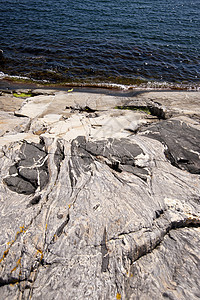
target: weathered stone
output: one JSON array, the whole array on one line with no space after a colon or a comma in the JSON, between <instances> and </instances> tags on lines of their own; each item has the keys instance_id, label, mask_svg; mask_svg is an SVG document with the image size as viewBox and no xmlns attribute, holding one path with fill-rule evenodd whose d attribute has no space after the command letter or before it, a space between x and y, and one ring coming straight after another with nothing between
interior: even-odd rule
<instances>
[{"instance_id":1,"label":"weathered stone","mask_svg":"<svg viewBox=\"0 0 200 300\"><path fill-rule=\"evenodd\" d=\"M29 123L30 123L28 118L19 118L15 116L14 115L12 112L5 112L1 111L0 114L0 136L5 136L9 134L13 134L25 132L29 127Z\"/></svg>"},{"instance_id":2,"label":"weathered stone","mask_svg":"<svg viewBox=\"0 0 200 300\"><path fill-rule=\"evenodd\" d=\"M57 144L57 148L54 155L54 161L57 168L59 171L60 167L61 161L64 160L65 157L64 152L64 148L62 144L60 143L62 142L58 142Z\"/></svg>"},{"instance_id":3,"label":"weathered stone","mask_svg":"<svg viewBox=\"0 0 200 300\"><path fill-rule=\"evenodd\" d=\"M0 109L1 111L10 112L14 112L16 110L20 109L21 106L24 100L25 99L19 98L17 98L8 93L2 93L2 95L0 97Z\"/></svg>"},{"instance_id":4,"label":"weathered stone","mask_svg":"<svg viewBox=\"0 0 200 300\"><path fill-rule=\"evenodd\" d=\"M23 194L28 195L34 193L36 189L34 185L30 182L19 177L15 176L16 177L6 177L4 180L4 181L9 188L11 190L20 194Z\"/></svg>"},{"instance_id":5,"label":"weathered stone","mask_svg":"<svg viewBox=\"0 0 200 300\"><path fill-rule=\"evenodd\" d=\"M148 129L145 133L146 136L156 139L163 143L166 147L165 152L166 157L171 161L172 165L188 171L192 173L200 174L200 130L198 130L184 122L180 119L172 119L160 122L148 128Z\"/></svg>"},{"instance_id":6,"label":"weathered stone","mask_svg":"<svg viewBox=\"0 0 200 300\"><path fill-rule=\"evenodd\" d=\"M9 176L4 179L4 181L11 190L23 194L31 194L35 192L39 186L41 190L47 184L49 179L47 163L47 153L43 149L44 145L31 143L31 144L24 142L20 149L19 156L19 161L14 165L10 167L9 172Z\"/></svg>"},{"instance_id":7,"label":"weathered stone","mask_svg":"<svg viewBox=\"0 0 200 300\"><path fill-rule=\"evenodd\" d=\"M5 135L0 138L1 151L0 166L0 200L1 220L0 249L0 294L3 299L42 299L46 300L63 299L120 299L124 300L149 299L199 299L199 254L200 210L199 151L200 127L199 122L183 117L160 121L142 112L127 111L112 109L111 101L108 105L109 111L99 111L106 108L107 97L96 98L95 94L87 96L81 94L69 95L67 103L65 94L59 94L58 108L60 115L49 116L56 107L56 102L49 103L46 112L41 104L41 111L37 110L39 117L34 116L26 133L30 140L24 140L25 135ZM61 112L64 106L76 104L98 110L98 116L90 117L87 111L75 111L68 117ZM38 138L33 129L44 124L48 130L40 136L40 142L33 139ZM123 105L131 101L122 96L121 103L118 98L113 104ZM26 100L28 112L28 101L39 104L42 98Z\"/></svg>"},{"instance_id":8,"label":"weathered stone","mask_svg":"<svg viewBox=\"0 0 200 300\"><path fill-rule=\"evenodd\" d=\"M180 91L182 92L162 91L143 91L137 95L137 93L127 101L126 105L132 106L134 105L141 106L141 105L150 107L157 116L161 115L161 118L170 118L175 116L179 116L186 115L195 119L200 120L200 107L199 109L200 93L198 92L188 92Z\"/></svg>"}]
</instances>

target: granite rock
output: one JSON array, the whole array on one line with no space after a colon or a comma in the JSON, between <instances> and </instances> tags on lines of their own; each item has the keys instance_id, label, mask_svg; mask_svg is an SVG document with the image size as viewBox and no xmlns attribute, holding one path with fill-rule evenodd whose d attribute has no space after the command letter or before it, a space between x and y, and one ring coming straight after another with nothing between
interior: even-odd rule
<instances>
[{"instance_id":1,"label":"granite rock","mask_svg":"<svg viewBox=\"0 0 200 300\"><path fill-rule=\"evenodd\" d=\"M152 126L148 127L148 129L144 134L149 137L158 140L165 145L165 153L166 157L170 160L173 165L181 169L186 170L192 173L200 174L200 130L197 129L191 126L187 123L183 122L181 118L174 118L169 120L160 122Z\"/></svg>"},{"instance_id":2,"label":"granite rock","mask_svg":"<svg viewBox=\"0 0 200 300\"><path fill-rule=\"evenodd\" d=\"M99 110L95 112L77 111L71 112L69 119L83 120L81 132L75 122L70 125L64 112L50 118L51 111L44 112L41 104L42 111L29 117L31 123L26 133L30 139L17 135L12 139L13 134L1 137L0 160L0 198L1 220L0 249L0 294L3 299L60 299L124 299L199 299L199 279L200 273L199 264L200 222L199 137L200 129L199 122L183 116L166 120L152 119L143 112L139 114L142 119L139 131L123 131L129 125L122 121L123 134L117 126L113 126L113 136L104 129L105 135L90 131L90 135L86 134L96 118L105 118L116 121L124 112L120 110L117 116L109 105L108 111ZM45 123L47 131L37 135L33 129ZM127 113L131 121L135 120L137 112L132 111ZM86 133L79 136L80 132Z\"/></svg>"}]
</instances>

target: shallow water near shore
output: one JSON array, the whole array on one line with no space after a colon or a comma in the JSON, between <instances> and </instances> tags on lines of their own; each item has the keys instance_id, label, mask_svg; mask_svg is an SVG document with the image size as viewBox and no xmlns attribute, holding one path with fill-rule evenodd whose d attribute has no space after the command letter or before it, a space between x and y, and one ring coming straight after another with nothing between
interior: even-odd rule
<instances>
[{"instance_id":1,"label":"shallow water near shore","mask_svg":"<svg viewBox=\"0 0 200 300\"><path fill-rule=\"evenodd\" d=\"M87 0L83 2L78 0L74 2L59 0L55 2L51 0L41 1L11 0L1 0L1 18L0 22L1 30L1 42L0 47L3 51L0 68L2 78L6 73L10 76L20 76L53 83L66 82L72 85L84 85L109 87L119 88L140 86L144 88L183 88L198 89L200 85L200 4L198 0L167 1L163 2L146 0L142 1L118 0L114 2L102 0L98 1Z\"/></svg>"}]
</instances>

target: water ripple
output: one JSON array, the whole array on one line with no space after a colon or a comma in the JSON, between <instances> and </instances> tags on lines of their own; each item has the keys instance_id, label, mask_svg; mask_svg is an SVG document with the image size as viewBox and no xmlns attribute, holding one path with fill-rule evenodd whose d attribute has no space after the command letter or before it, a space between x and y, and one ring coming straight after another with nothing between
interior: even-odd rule
<instances>
[{"instance_id":1,"label":"water ripple","mask_svg":"<svg viewBox=\"0 0 200 300\"><path fill-rule=\"evenodd\" d=\"M1 36L0 47L4 52L4 58L0 63L1 71L12 75L26 76L37 79L47 79L51 81L101 82L134 83L141 80L147 81L151 80L172 83L188 82L188 85L200 83L200 0L170 0L166 1L150 0L137 1L133 0L118 0L114 1L102 0L87 0L83 1L77 0L73 2L68 0L42 0L0 0L0 20Z\"/></svg>"}]
</instances>

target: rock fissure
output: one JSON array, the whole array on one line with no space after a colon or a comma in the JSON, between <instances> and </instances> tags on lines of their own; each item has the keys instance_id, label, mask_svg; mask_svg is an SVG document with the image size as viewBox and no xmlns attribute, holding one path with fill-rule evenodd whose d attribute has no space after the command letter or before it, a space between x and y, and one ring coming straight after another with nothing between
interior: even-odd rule
<instances>
[{"instance_id":1,"label":"rock fissure","mask_svg":"<svg viewBox=\"0 0 200 300\"><path fill-rule=\"evenodd\" d=\"M12 285L18 284L22 282L26 282L27 280L28 279L22 280L18 279L4 280L0 278L0 287Z\"/></svg>"},{"instance_id":2,"label":"rock fissure","mask_svg":"<svg viewBox=\"0 0 200 300\"><path fill-rule=\"evenodd\" d=\"M68 225L70 218L68 213L66 220L59 226L59 227L56 231L55 235L58 237L60 237L63 232L63 231L65 227L66 225L67 227L67 223Z\"/></svg>"},{"instance_id":3,"label":"rock fissure","mask_svg":"<svg viewBox=\"0 0 200 300\"><path fill-rule=\"evenodd\" d=\"M144 256L148 255L150 253L156 249L163 241L166 235L169 235L171 230L176 230L184 228L196 228L200 227L200 221L199 219L195 220L197 219L193 220L195 221L189 220L184 221L182 220L178 222L173 222L166 228L164 232L162 232L157 242L155 243L154 244L151 240L151 247L147 248L142 246L141 249L142 249L141 253L138 254L132 262L132 264ZM139 250L140 252L140 249Z\"/></svg>"}]
</instances>

